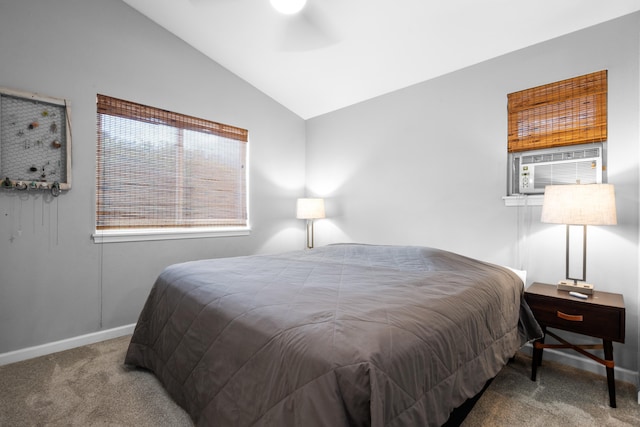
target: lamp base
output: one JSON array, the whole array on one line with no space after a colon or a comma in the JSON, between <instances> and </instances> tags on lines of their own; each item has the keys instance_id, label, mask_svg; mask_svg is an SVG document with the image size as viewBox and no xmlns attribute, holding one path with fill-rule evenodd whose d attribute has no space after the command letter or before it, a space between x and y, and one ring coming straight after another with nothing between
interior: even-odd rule
<instances>
[{"instance_id":1,"label":"lamp base","mask_svg":"<svg viewBox=\"0 0 640 427\"><path fill-rule=\"evenodd\" d=\"M594 289L594 285L582 282L576 282L569 280L562 280L558 282L557 289L564 291L573 291L578 292L589 295L593 294Z\"/></svg>"}]
</instances>

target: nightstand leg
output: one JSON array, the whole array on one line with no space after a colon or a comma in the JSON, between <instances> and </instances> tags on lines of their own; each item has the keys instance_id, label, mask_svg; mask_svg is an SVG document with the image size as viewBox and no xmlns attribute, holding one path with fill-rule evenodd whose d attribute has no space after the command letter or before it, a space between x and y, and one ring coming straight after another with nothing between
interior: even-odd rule
<instances>
[{"instance_id":1,"label":"nightstand leg","mask_svg":"<svg viewBox=\"0 0 640 427\"><path fill-rule=\"evenodd\" d=\"M542 351L541 349L539 350L535 348L535 341L534 344L532 360L531 380L534 381L536 380L537 370L537 366L538 366L536 361L537 357L537 353L538 351Z\"/></svg>"},{"instance_id":2,"label":"nightstand leg","mask_svg":"<svg viewBox=\"0 0 640 427\"><path fill-rule=\"evenodd\" d=\"M534 341L533 346L532 363L531 380L534 381L536 380L537 372L537 367L541 365L542 359L543 347L541 346L544 342L546 334L546 327L542 327L543 334L542 338L538 339L539 340Z\"/></svg>"},{"instance_id":3,"label":"nightstand leg","mask_svg":"<svg viewBox=\"0 0 640 427\"><path fill-rule=\"evenodd\" d=\"M611 367L607 366L606 368L608 388L610 401L610 407L616 408L615 380L614 376L613 359L613 350L612 341L604 340L603 339L603 343L605 358L606 361L611 361Z\"/></svg>"}]
</instances>

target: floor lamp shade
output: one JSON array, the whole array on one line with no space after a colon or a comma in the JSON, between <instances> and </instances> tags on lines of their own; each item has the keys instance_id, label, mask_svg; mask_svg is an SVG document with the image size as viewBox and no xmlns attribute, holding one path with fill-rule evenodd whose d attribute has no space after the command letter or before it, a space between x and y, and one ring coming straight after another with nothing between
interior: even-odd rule
<instances>
[{"instance_id":1,"label":"floor lamp shade","mask_svg":"<svg viewBox=\"0 0 640 427\"><path fill-rule=\"evenodd\" d=\"M577 282L586 280L586 259L587 225L616 225L617 221L614 186L610 184L577 184L573 185L554 185L546 186L544 195L541 219L542 223L566 224L566 278ZM571 259L570 242L576 239L571 237L571 227L582 226L582 238L581 277L576 277L575 271L570 270ZM578 260L574 258L574 266Z\"/></svg>"}]
</instances>

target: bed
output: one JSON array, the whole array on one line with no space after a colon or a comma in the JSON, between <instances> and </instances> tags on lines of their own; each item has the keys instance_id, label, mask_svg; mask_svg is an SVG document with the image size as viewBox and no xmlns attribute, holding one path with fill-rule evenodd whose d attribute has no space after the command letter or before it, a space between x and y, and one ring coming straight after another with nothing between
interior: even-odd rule
<instances>
[{"instance_id":1,"label":"bed","mask_svg":"<svg viewBox=\"0 0 640 427\"><path fill-rule=\"evenodd\" d=\"M194 261L169 266L159 275L142 310L126 355L125 364L151 369L175 401L188 412L197 426L441 426L453 410L482 390L524 343L540 337L541 331L523 299L523 281L511 270L452 253L427 247L338 244L306 250L275 254Z\"/></svg>"}]
</instances>

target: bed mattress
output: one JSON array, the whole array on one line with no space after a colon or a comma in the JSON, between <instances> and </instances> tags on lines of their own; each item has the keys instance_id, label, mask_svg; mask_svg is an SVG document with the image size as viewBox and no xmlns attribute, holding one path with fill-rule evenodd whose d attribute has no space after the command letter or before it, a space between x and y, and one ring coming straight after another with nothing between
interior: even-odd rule
<instances>
[{"instance_id":1,"label":"bed mattress","mask_svg":"<svg viewBox=\"0 0 640 427\"><path fill-rule=\"evenodd\" d=\"M523 298L523 283L511 270L452 253L427 247L342 244L280 254L194 261L168 266L157 279L140 315L124 363L152 370L176 402L188 412L197 425L228 426L439 426L445 422L452 410L480 391L488 379L493 378L523 344L540 336L540 330Z\"/></svg>"}]
</instances>

